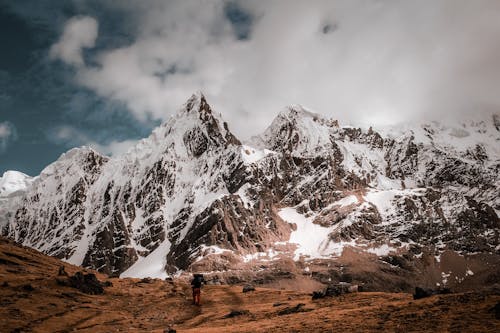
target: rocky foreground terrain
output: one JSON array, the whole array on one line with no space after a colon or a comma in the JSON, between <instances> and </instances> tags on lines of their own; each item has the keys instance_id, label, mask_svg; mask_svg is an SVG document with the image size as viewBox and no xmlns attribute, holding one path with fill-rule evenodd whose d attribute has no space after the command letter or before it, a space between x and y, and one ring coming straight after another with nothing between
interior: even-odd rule
<instances>
[{"instance_id":1,"label":"rocky foreground terrain","mask_svg":"<svg viewBox=\"0 0 500 333\"><path fill-rule=\"evenodd\" d=\"M165 280L155 279L112 278L91 270L85 270L84 273L95 273L101 282L107 283L102 294L92 295L57 282L68 278L58 275L61 265L69 276L75 275L81 268L18 245L0 237L0 332L218 332L431 332L498 332L500 328L500 288L489 288L472 292L437 295L413 301L412 294L403 293L362 292L313 300L310 294L284 289L258 288L254 291L243 293L241 285L207 285L203 289L201 306L191 305L189 285L182 279Z\"/></svg>"},{"instance_id":2,"label":"rocky foreground terrain","mask_svg":"<svg viewBox=\"0 0 500 333\"><path fill-rule=\"evenodd\" d=\"M264 132L245 143L234 135L220 115L212 109L202 94L194 94L178 112L122 157L110 158L86 147L71 149L33 178L14 172L6 173L0 180L0 234L59 259L116 277L156 277L177 276L191 272L204 272L220 283L238 283L251 280L263 286L287 286L302 290L315 283L355 282L372 291L411 291L417 285L449 287L462 290L500 283L500 195L500 119L498 115L454 124L428 123L395 128L353 128L295 106L284 109Z\"/></svg>"}]
</instances>

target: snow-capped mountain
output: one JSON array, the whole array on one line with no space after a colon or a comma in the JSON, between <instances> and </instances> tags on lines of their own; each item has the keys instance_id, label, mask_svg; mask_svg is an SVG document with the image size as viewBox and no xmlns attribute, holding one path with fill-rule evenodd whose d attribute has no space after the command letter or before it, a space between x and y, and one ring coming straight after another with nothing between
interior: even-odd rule
<instances>
[{"instance_id":1,"label":"snow-capped mountain","mask_svg":"<svg viewBox=\"0 0 500 333\"><path fill-rule=\"evenodd\" d=\"M110 159L89 148L72 149L46 168L32 181L26 181L23 194L0 203L0 208L9 213L0 221L1 233L21 243L76 264L94 268L106 273L125 276L160 276L194 268L213 271L230 269L264 261L330 259L338 257L347 246L382 256L392 253L410 253L417 258L430 248L436 256L448 249L462 254L479 253L499 254L500 125L499 116L451 126L434 123L376 130L348 127L297 106L285 108L264 132L243 145L230 131L227 124L209 106L202 94L192 96L179 112L121 158Z\"/></svg>"},{"instance_id":2,"label":"snow-capped mountain","mask_svg":"<svg viewBox=\"0 0 500 333\"><path fill-rule=\"evenodd\" d=\"M23 173L15 171L6 171L0 179L0 226L5 225L10 219L12 214L17 208L19 204L18 202L25 193L28 187L30 186L34 179L31 177Z\"/></svg>"},{"instance_id":3,"label":"snow-capped mountain","mask_svg":"<svg viewBox=\"0 0 500 333\"><path fill-rule=\"evenodd\" d=\"M6 171L0 179L0 198L6 198L12 195L16 195L26 190L26 189L31 183L33 179L29 176L23 173L16 171Z\"/></svg>"}]
</instances>

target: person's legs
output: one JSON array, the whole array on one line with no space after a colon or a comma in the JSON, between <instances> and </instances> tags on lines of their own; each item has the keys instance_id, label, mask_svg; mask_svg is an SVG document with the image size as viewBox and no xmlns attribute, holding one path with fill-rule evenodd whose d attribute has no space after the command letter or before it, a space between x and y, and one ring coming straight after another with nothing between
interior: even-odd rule
<instances>
[{"instance_id":1,"label":"person's legs","mask_svg":"<svg viewBox=\"0 0 500 333\"><path fill-rule=\"evenodd\" d=\"M199 288L193 288L193 301L195 305L199 305L200 303L200 299L201 289Z\"/></svg>"}]
</instances>

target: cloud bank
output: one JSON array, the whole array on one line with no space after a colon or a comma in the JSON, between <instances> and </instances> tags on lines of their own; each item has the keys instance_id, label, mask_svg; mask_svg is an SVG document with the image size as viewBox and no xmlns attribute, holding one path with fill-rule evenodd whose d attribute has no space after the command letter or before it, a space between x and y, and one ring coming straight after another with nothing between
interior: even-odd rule
<instances>
[{"instance_id":1,"label":"cloud bank","mask_svg":"<svg viewBox=\"0 0 500 333\"><path fill-rule=\"evenodd\" d=\"M61 38L51 49L51 55L77 67L75 81L103 97L124 103L137 119L167 119L194 91L202 90L216 110L222 113L236 134L245 138L262 130L283 107L290 104L299 104L345 123L382 125L400 122L426 119L471 117L479 113L499 112L500 101L500 2L484 0L473 1L459 0L388 1L380 0L318 1L183 1L162 1L152 0L145 3L127 1L116 3L117 9L130 13L138 24L131 43L124 47L96 50L91 65L85 65L81 54L83 47L92 47L97 37L97 22L91 18L76 17L67 22Z\"/></svg>"}]
</instances>

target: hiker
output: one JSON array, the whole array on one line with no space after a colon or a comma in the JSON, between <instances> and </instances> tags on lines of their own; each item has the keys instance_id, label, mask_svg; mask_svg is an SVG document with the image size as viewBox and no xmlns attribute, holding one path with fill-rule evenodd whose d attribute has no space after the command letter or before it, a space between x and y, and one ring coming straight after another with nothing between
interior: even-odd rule
<instances>
[{"instance_id":1,"label":"hiker","mask_svg":"<svg viewBox=\"0 0 500 333\"><path fill-rule=\"evenodd\" d=\"M194 274L193 277L194 277L191 283L193 294L193 303L196 305L200 305L201 287L203 282L204 283L206 284L206 282L203 275L201 274Z\"/></svg>"}]
</instances>

